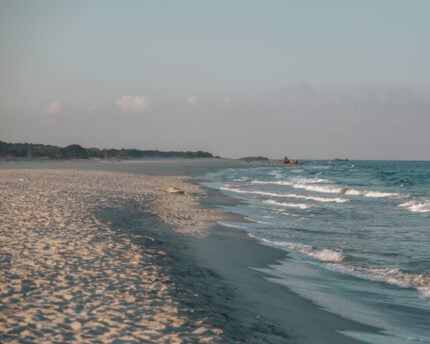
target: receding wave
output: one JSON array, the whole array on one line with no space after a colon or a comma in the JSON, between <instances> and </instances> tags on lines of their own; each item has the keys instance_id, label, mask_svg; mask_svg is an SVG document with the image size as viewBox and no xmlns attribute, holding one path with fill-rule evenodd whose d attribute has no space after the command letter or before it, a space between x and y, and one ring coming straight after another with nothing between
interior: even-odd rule
<instances>
[{"instance_id":1,"label":"receding wave","mask_svg":"<svg viewBox=\"0 0 430 344\"><path fill-rule=\"evenodd\" d=\"M282 202L278 202L270 199L268 200L263 201L263 203L268 204L279 206L294 208L305 209L311 208L312 207L308 204L302 203L296 203Z\"/></svg>"},{"instance_id":2,"label":"receding wave","mask_svg":"<svg viewBox=\"0 0 430 344\"><path fill-rule=\"evenodd\" d=\"M266 225L270 225L273 223L265 221L264 221L250 217L245 217L245 219L254 223L256 223Z\"/></svg>"},{"instance_id":3,"label":"receding wave","mask_svg":"<svg viewBox=\"0 0 430 344\"><path fill-rule=\"evenodd\" d=\"M420 292L421 296L426 298L430 298L430 275L406 272L393 268L372 268L356 267L345 265L331 265L337 270L358 277L383 282L403 288L413 288Z\"/></svg>"},{"instance_id":4,"label":"receding wave","mask_svg":"<svg viewBox=\"0 0 430 344\"><path fill-rule=\"evenodd\" d=\"M350 200L343 198L334 198L320 197L301 195L293 194L287 193L289 194L280 194L262 191L246 190L228 187L220 187L220 190L228 191L237 193L246 194L253 194L272 197L288 198L303 199L310 200L318 202L325 202L344 203Z\"/></svg>"},{"instance_id":5,"label":"receding wave","mask_svg":"<svg viewBox=\"0 0 430 344\"><path fill-rule=\"evenodd\" d=\"M338 187L331 185L314 185L320 182L328 182L323 179L307 179L306 183L302 182L278 181L266 181L254 180L250 183L254 184L273 185L278 185L287 186L298 189L303 189L309 191L321 193L340 194L356 196L361 196L374 198L397 197L401 196L400 194L396 193L383 192L370 190L359 190L351 188L345 187Z\"/></svg>"},{"instance_id":6,"label":"receding wave","mask_svg":"<svg viewBox=\"0 0 430 344\"><path fill-rule=\"evenodd\" d=\"M327 263L331 269L357 277L382 282L404 288L412 288L417 290L423 298L430 298L430 275L406 272L393 268L373 268L357 267L341 264L345 259L345 257L342 252L325 248L323 249L313 249L312 246L290 242L273 241L248 234L250 236L270 246L285 247L298 252L303 255L311 257L323 263Z\"/></svg>"},{"instance_id":7,"label":"receding wave","mask_svg":"<svg viewBox=\"0 0 430 344\"><path fill-rule=\"evenodd\" d=\"M319 261L329 263L338 263L342 262L345 258L342 252L333 250L327 248L319 249L313 249L312 246L308 245L291 242L279 241L274 241L263 238L258 237L248 233L249 236L254 238L266 244L271 246L284 247L298 252L303 255L311 257Z\"/></svg>"},{"instance_id":8,"label":"receding wave","mask_svg":"<svg viewBox=\"0 0 430 344\"><path fill-rule=\"evenodd\" d=\"M430 200L416 201L418 200L411 200L413 201L406 202L399 205L399 207L403 207L411 212L420 213L426 213L430 212Z\"/></svg>"},{"instance_id":9,"label":"receding wave","mask_svg":"<svg viewBox=\"0 0 430 344\"><path fill-rule=\"evenodd\" d=\"M220 221L218 221L218 224L222 226L231 228L240 229L247 229L247 227L233 224Z\"/></svg>"}]
</instances>

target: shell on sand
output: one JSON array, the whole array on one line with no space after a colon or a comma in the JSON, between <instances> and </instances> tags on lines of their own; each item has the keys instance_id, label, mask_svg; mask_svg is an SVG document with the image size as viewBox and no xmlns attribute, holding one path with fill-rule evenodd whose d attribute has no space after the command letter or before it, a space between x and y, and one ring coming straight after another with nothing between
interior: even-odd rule
<instances>
[{"instance_id":1,"label":"shell on sand","mask_svg":"<svg viewBox=\"0 0 430 344\"><path fill-rule=\"evenodd\" d=\"M186 192L178 188L174 187L168 187L167 190L168 193L182 194L186 194L184 193Z\"/></svg>"}]
</instances>

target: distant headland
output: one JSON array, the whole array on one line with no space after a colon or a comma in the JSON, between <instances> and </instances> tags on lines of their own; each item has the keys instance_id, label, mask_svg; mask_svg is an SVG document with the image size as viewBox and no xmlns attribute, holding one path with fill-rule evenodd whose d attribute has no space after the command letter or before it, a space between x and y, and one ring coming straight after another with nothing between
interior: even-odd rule
<instances>
[{"instance_id":1,"label":"distant headland","mask_svg":"<svg viewBox=\"0 0 430 344\"><path fill-rule=\"evenodd\" d=\"M0 158L6 159L9 158L33 158L56 159L88 159L92 158L107 159L128 159L151 158L215 158L211 153L202 151L169 151L149 150L127 149L111 149L85 148L77 144L74 144L64 147L50 145L26 143L9 143L0 141Z\"/></svg>"}]
</instances>

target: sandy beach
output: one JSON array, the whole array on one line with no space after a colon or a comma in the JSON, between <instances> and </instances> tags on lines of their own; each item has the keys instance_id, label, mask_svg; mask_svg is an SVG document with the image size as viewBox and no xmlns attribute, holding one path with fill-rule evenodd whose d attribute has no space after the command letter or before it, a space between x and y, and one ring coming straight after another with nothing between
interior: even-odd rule
<instances>
[{"instance_id":1,"label":"sandy beach","mask_svg":"<svg viewBox=\"0 0 430 344\"><path fill-rule=\"evenodd\" d=\"M232 202L213 194L190 182L186 172L225 167L226 162L205 164L200 162L176 164L164 161L137 164L115 163L104 165L90 162L69 164L52 162L2 163L0 170L0 342L5 343L357 343L353 339L339 334L340 330L372 330L357 323L332 315L281 286L270 282L255 268L264 267L286 257L285 253L256 243L242 232L216 226L217 222L232 216L214 209L210 202ZM179 189L185 193L168 193L169 186Z\"/></svg>"}]
</instances>

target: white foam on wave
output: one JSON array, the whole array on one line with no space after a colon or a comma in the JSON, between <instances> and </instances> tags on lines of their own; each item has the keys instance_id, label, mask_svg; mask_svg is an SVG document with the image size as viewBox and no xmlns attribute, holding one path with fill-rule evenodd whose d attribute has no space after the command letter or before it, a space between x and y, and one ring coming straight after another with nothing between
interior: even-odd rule
<instances>
[{"instance_id":1,"label":"white foam on wave","mask_svg":"<svg viewBox=\"0 0 430 344\"><path fill-rule=\"evenodd\" d=\"M341 252L328 249L323 249L321 250L313 251L309 253L309 255L323 262L334 262L338 263L343 261L344 257Z\"/></svg>"},{"instance_id":2,"label":"white foam on wave","mask_svg":"<svg viewBox=\"0 0 430 344\"><path fill-rule=\"evenodd\" d=\"M400 197L401 195L397 193L382 192L378 191L370 190L359 190L351 188L345 187L337 187L339 188L328 186L303 186L304 189L311 191L315 191L325 193L338 193L346 195L356 196L360 196L374 198L381 198Z\"/></svg>"},{"instance_id":3,"label":"white foam on wave","mask_svg":"<svg viewBox=\"0 0 430 344\"><path fill-rule=\"evenodd\" d=\"M278 206L279 206L295 208L303 209L307 209L311 207L309 204L299 203L292 203L282 202L278 202L274 200L266 200L262 203Z\"/></svg>"},{"instance_id":4,"label":"white foam on wave","mask_svg":"<svg viewBox=\"0 0 430 344\"><path fill-rule=\"evenodd\" d=\"M241 177L243 178L238 178L232 180L235 182L243 182L248 180L248 178L246 177Z\"/></svg>"},{"instance_id":5,"label":"white foam on wave","mask_svg":"<svg viewBox=\"0 0 430 344\"><path fill-rule=\"evenodd\" d=\"M320 183L330 183L330 181L323 179L302 179L296 182L286 181L266 181L254 180L250 183L255 184L260 184L289 186L293 188L306 190L308 191L321 193L340 194L356 196L360 196L374 198L396 197L400 197L401 195L397 193L382 192L378 191L368 190L359 190L351 188L345 187L338 187L331 185L314 185Z\"/></svg>"},{"instance_id":6,"label":"white foam on wave","mask_svg":"<svg viewBox=\"0 0 430 344\"><path fill-rule=\"evenodd\" d=\"M361 191L361 195L362 195L366 197L378 198L393 197L400 197L401 195L397 193L382 192L369 190L363 190L365 191Z\"/></svg>"},{"instance_id":7,"label":"white foam on wave","mask_svg":"<svg viewBox=\"0 0 430 344\"><path fill-rule=\"evenodd\" d=\"M291 242L283 241L273 241L268 239L257 237L252 234L248 233L249 236L258 240L270 246L283 247L296 251L305 256L311 257L319 261L326 263L339 263L343 261L345 257L343 255L341 251L332 250L327 248L319 249L313 249L312 246L308 245Z\"/></svg>"},{"instance_id":8,"label":"white foam on wave","mask_svg":"<svg viewBox=\"0 0 430 344\"><path fill-rule=\"evenodd\" d=\"M426 299L430 299L430 275L422 273L405 272L395 268L371 268L359 267L343 264L345 257L341 251L334 250L326 248L320 249L314 249L309 245L283 241L274 241L248 234L249 236L254 238L267 245L278 247L284 247L297 252L305 256L311 257L323 263L327 267L333 270L360 278L365 279L382 282L402 288L409 288L417 290L422 298Z\"/></svg>"},{"instance_id":9,"label":"white foam on wave","mask_svg":"<svg viewBox=\"0 0 430 344\"><path fill-rule=\"evenodd\" d=\"M269 240L269 239L262 238L253 234L248 232L247 235L252 238L268 246L276 247L280 247L285 246L286 243L285 242Z\"/></svg>"},{"instance_id":10,"label":"white foam on wave","mask_svg":"<svg viewBox=\"0 0 430 344\"><path fill-rule=\"evenodd\" d=\"M341 251L332 250L327 248L319 249L314 249L309 245L283 241L274 241L258 237L248 233L249 236L254 238L267 245L278 247L285 247L291 250L298 252L303 255L311 257L323 263L327 267L333 270L351 275L355 277L386 283L392 285L402 288L409 288L417 290L422 298L426 299L430 299L430 275L417 273L405 272L395 268L373 268L357 267L343 264L345 257Z\"/></svg>"},{"instance_id":11,"label":"white foam on wave","mask_svg":"<svg viewBox=\"0 0 430 344\"><path fill-rule=\"evenodd\" d=\"M420 201L416 200L412 200L398 205L401 207L405 208L411 212L420 213L426 213L430 212L430 200L426 200Z\"/></svg>"},{"instance_id":12,"label":"white foam on wave","mask_svg":"<svg viewBox=\"0 0 430 344\"><path fill-rule=\"evenodd\" d=\"M328 179L315 177L312 178L296 177L292 179L294 180L293 181L298 184L322 184L320 183L330 184L334 182Z\"/></svg>"},{"instance_id":13,"label":"white foam on wave","mask_svg":"<svg viewBox=\"0 0 430 344\"><path fill-rule=\"evenodd\" d=\"M274 241L248 234L249 236L254 238L267 245L278 247L284 247L297 252L305 256L311 257L323 263L327 267L333 270L351 275L355 277L386 283L392 285L402 288L411 288L417 290L422 298L430 299L430 275L417 273L405 272L395 268L373 268L357 267L343 264L345 257L341 251L334 250L326 248L320 249L314 249L309 245L283 241Z\"/></svg>"},{"instance_id":14,"label":"white foam on wave","mask_svg":"<svg viewBox=\"0 0 430 344\"><path fill-rule=\"evenodd\" d=\"M376 281L384 282L388 284L403 288L412 288L417 290L423 298L430 298L430 275L406 272L400 270L395 268L371 268L357 267L346 265L337 265L331 265L335 270L349 274L358 277Z\"/></svg>"},{"instance_id":15,"label":"white foam on wave","mask_svg":"<svg viewBox=\"0 0 430 344\"><path fill-rule=\"evenodd\" d=\"M254 180L250 182L253 184L264 184L283 185L289 186L300 185L310 184L329 183L333 183L329 180L320 178L294 178L293 181L288 181L284 180L280 181L270 181Z\"/></svg>"},{"instance_id":16,"label":"white foam on wave","mask_svg":"<svg viewBox=\"0 0 430 344\"><path fill-rule=\"evenodd\" d=\"M245 219L254 223L256 223L266 225L270 225L273 223L269 222L263 221L253 218L249 217L245 217Z\"/></svg>"},{"instance_id":17,"label":"white foam on wave","mask_svg":"<svg viewBox=\"0 0 430 344\"><path fill-rule=\"evenodd\" d=\"M217 223L222 226L231 228L240 229L247 229L247 227L233 224L220 221L217 222Z\"/></svg>"},{"instance_id":18,"label":"white foam on wave","mask_svg":"<svg viewBox=\"0 0 430 344\"><path fill-rule=\"evenodd\" d=\"M293 183L286 181L268 181L254 180L250 182L252 183L251 184L271 185L282 185L291 186Z\"/></svg>"},{"instance_id":19,"label":"white foam on wave","mask_svg":"<svg viewBox=\"0 0 430 344\"><path fill-rule=\"evenodd\" d=\"M346 194L347 189L346 188L342 188L330 186L322 185L310 185L300 184L299 184L292 185L293 188L302 189L309 191L322 193L326 193L337 194L335 193L342 194Z\"/></svg>"},{"instance_id":20,"label":"white foam on wave","mask_svg":"<svg viewBox=\"0 0 430 344\"><path fill-rule=\"evenodd\" d=\"M319 197L302 195L292 194L280 194L268 192L258 191L244 190L223 186L225 187L220 187L220 190L228 191L237 193L248 194L253 194L272 197L288 198L303 199L310 200L318 202L323 202L323 203L327 202L342 203L348 202L350 200L343 198L335 198Z\"/></svg>"}]
</instances>

